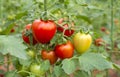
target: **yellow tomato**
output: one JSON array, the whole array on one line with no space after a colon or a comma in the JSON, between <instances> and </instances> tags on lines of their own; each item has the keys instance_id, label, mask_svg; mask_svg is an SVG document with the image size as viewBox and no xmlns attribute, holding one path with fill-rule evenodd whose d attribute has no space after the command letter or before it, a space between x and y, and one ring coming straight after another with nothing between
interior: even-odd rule
<instances>
[{"instance_id":1,"label":"yellow tomato","mask_svg":"<svg viewBox=\"0 0 120 77\"><path fill-rule=\"evenodd\" d=\"M81 54L85 52L89 49L92 42L92 38L90 34L87 34L78 32L78 33L75 34L73 38L73 42L74 48L75 48L77 52Z\"/></svg>"}]
</instances>

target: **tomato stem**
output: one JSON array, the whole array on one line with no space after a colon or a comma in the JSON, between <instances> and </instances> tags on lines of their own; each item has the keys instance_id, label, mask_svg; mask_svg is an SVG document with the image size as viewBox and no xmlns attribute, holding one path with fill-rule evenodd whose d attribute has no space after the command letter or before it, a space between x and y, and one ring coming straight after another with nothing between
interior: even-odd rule
<instances>
[{"instance_id":1,"label":"tomato stem","mask_svg":"<svg viewBox=\"0 0 120 77\"><path fill-rule=\"evenodd\" d=\"M113 50L113 45L114 47L113 42L113 0L111 0L111 36L110 34L111 40L111 47L112 49L110 50Z\"/></svg>"},{"instance_id":2,"label":"tomato stem","mask_svg":"<svg viewBox=\"0 0 120 77\"><path fill-rule=\"evenodd\" d=\"M44 5L45 17L44 19L47 20L47 0L44 0Z\"/></svg>"},{"instance_id":3,"label":"tomato stem","mask_svg":"<svg viewBox=\"0 0 120 77\"><path fill-rule=\"evenodd\" d=\"M10 61L10 55L9 54L5 55L7 56L7 62L8 60L7 65L7 71L9 71Z\"/></svg>"}]
</instances>

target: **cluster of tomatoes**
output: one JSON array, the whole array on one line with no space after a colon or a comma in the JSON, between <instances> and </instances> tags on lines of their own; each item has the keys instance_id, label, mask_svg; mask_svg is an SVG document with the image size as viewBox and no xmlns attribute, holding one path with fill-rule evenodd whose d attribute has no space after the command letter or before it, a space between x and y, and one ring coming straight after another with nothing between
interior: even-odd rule
<instances>
[{"instance_id":1,"label":"cluster of tomatoes","mask_svg":"<svg viewBox=\"0 0 120 77\"><path fill-rule=\"evenodd\" d=\"M67 24L63 24L64 20L63 18L59 20L57 24L52 20L39 20L41 19L33 21L33 23L31 24L26 25L25 28L22 33L22 37L25 43L34 45L39 44L45 45L50 43L50 42L57 33L58 32L62 33L64 38L64 36L72 38L74 40L68 40L67 38L67 41L61 44L58 44L54 46L53 50L46 50L44 49L40 50L40 54L42 59L45 60L49 60L50 64L52 65L56 63L57 61L62 60L64 59L73 57L74 53L74 49L75 50L80 54L81 54L88 50L91 44L92 40L92 39L91 35L87 33L83 33L79 32L75 33L74 24L72 21L71 26ZM33 64L31 68L31 72L36 73L34 74L42 73L38 71L36 72L33 71L38 70L39 70L40 67L39 64ZM34 55L32 51L30 51L29 56L30 54L33 58L34 56ZM75 35L72 37L70 36ZM60 24L62 25L59 25Z\"/></svg>"}]
</instances>

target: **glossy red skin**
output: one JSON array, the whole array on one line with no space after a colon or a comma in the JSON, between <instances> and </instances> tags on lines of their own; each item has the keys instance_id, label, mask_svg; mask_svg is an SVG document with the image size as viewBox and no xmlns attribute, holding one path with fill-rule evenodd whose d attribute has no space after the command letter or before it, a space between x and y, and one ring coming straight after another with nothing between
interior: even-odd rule
<instances>
[{"instance_id":1,"label":"glossy red skin","mask_svg":"<svg viewBox=\"0 0 120 77\"><path fill-rule=\"evenodd\" d=\"M94 42L96 46L102 46L103 41L104 42L102 38L95 39L95 42Z\"/></svg>"},{"instance_id":2,"label":"glossy red skin","mask_svg":"<svg viewBox=\"0 0 120 77\"><path fill-rule=\"evenodd\" d=\"M71 58L72 57L74 53L74 49L73 45L69 40L68 42L64 44L58 45L55 47L55 53L59 58L63 59L67 58Z\"/></svg>"},{"instance_id":3,"label":"glossy red skin","mask_svg":"<svg viewBox=\"0 0 120 77\"><path fill-rule=\"evenodd\" d=\"M73 29L67 29L65 30L64 35L66 35L66 36L71 36L74 33L74 30ZM58 31L63 32L64 31L64 28L68 28L69 27L68 24L64 24L63 27L58 26L57 29ZM62 24L64 22L64 19L62 18L58 22L59 24ZM74 24L72 23L72 26L74 26ZM63 28L63 27L65 27Z\"/></svg>"},{"instance_id":4,"label":"glossy red skin","mask_svg":"<svg viewBox=\"0 0 120 77\"><path fill-rule=\"evenodd\" d=\"M49 60L50 62L50 64L54 64L57 60L58 58L55 53L54 51L50 51L48 52L44 50L42 52L41 50L42 59L45 60Z\"/></svg>"},{"instance_id":5,"label":"glossy red skin","mask_svg":"<svg viewBox=\"0 0 120 77\"><path fill-rule=\"evenodd\" d=\"M32 25L32 29L33 35L38 42L43 43L41 44L47 43L52 39L56 32L57 28L55 23L53 22L55 21L49 20L46 21L42 20L35 20Z\"/></svg>"},{"instance_id":6,"label":"glossy red skin","mask_svg":"<svg viewBox=\"0 0 120 77\"><path fill-rule=\"evenodd\" d=\"M26 36L25 34L26 30L30 30L31 28L31 24L29 24L25 26L25 28L22 33L22 39L23 39L25 43L30 44L29 36ZM33 44L34 46L37 42L33 36Z\"/></svg>"}]
</instances>

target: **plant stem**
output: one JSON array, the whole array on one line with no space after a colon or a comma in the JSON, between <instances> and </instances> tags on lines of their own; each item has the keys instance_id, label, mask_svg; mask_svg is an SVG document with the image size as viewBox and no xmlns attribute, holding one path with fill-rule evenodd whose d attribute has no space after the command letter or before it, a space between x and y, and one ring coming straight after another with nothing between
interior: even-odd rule
<instances>
[{"instance_id":1,"label":"plant stem","mask_svg":"<svg viewBox=\"0 0 120 77\"><path fill-rule=\"evenodd\" d=\"M9 54L5 55L7 56L7 62L8 60L7 65L7 71L11 70L9 69L10 65L10 55Z\"/></svg>"},{"instance_id":2,"label":"plant stem","mask_svg":"<svg viewBox=\"0 0 120 77\"><path fill-rule=\"evenodd\" d=\"M45 20L47 20L47 0L44 0L44 6L45 16Z\"/></svg>"},{"instance_id":3,"label":"plant stem","mask_svg":"<svg viewBox=\"0 0 120 77\"><path fill-rule=\"evenodd\" d=\"M111 0L111 36L110 34L111 42L111 49L112 47L111 51L112 51L114 46L113 39L113 27L114 29L113 24L113 0Z\"/></svg>"}]
</instances>

